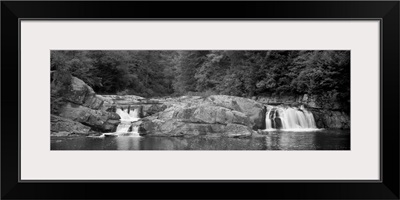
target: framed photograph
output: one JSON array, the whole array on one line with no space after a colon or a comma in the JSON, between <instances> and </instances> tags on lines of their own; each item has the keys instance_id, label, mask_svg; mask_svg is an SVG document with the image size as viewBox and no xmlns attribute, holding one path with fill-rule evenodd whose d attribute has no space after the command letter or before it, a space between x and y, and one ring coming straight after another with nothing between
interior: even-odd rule
<instances>
[{"instance_id":1,"label":"framed photograph","mask_svg":"<svg viewBox=\"0 0 400 200\"><path fill-rule=\"evenodd\" d=\"M399 199L399 1L357 1L353 2L335 1L177 2L101 1L79 2L36 2L2 1L1 6L2 14L2 73L1 198L6 199L117 199L128 198L147 199L232 198L251 199Z\"/></svg>"}]
</instances>

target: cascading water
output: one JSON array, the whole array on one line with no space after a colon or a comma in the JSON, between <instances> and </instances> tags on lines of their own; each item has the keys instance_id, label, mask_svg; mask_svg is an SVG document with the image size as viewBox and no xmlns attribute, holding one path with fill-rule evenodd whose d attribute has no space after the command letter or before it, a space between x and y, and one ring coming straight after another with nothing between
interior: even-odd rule
<instances>
[{"instance_id":1,"label":"cascading water","mask_svg":"<svg viewBox=\"0 0 400 200\"><path fill-rule=\"evenodd\" d=\"M137 119L134 121L138 121L140 119L138 110L140 109L134 109L134 110L129 112L129 117L130 115L131 119Z\"/></svg>"},{"instance_id":2,"label":"cascading water","mask_svg":"<svg viewBox=\"0 0 400 200\"><path fill-rule=\"evenodd\" d=\"M137 126L133 126L130 132L129 130L132 126L132 122L138 121L140 119L139 116L138 109L134 109L133 111L129 111L129 109L127 109L128 113L124 110L119 108L116 111L116 112L120 117L120 123L117 128L116 130L116 134L119 135L125 134L124 135L128 134L129 136L140 137L138 132L138 128Z\"/></svg>"},{"instance_id":3,"label":"cascading water","mask_svg":"<svg viewBox=\"0 0 400 200\"><path fill-rule=\"evenodd\" d=\"M121 121L116 130L117 133L128 133L129 131L130 126L131 128L131 122L127 121Z\"/></svg>"},{"instance_id":4,"label":"cascading water","mask_svg":"<svg viewBox=\"0 0 400 200\"><path fill-rule=\"evenodd\" d=\"M271 130L294 131L311 131L320 130L316 126L313 114L306 109L302 106L298 107L280 106L273 106L267 105L266 122L266 130Z\"/></svg>"},{"instance_id":5,"label":"cascading water","mask_svg":"<svg viewBox=\"0 0 400 200\"><path fill-rule=\"evenodd\" d=\"M116 111L116 113L120 116L121 120L120 118L121 123L123 121L128 121L130 122L137 121L141 118L138 117L138 112L137 110L139 109L136 109L132 111L131 110L128 114L128 112L122 109L118 108Z\"/></svg>"}]
</instances>

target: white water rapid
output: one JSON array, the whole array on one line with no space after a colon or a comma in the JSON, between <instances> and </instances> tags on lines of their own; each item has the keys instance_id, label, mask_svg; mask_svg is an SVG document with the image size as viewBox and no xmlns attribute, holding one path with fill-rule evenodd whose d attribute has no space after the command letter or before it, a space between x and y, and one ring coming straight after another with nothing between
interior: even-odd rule
<instances>
[{"instance_id":1,"label":"white water rapid","mask_svg":"<svg viewBox=\"0 0 400 200\"><path fill-rule=\"evenodd\" d=\"M141 118L139 118L138 109L132 110L131 110L128 115L128 111L126 108L126 110L118 108L117 107L116 113L121 117L120 121L122 122L123 121L128 121L130 122L137 121Z\"/></svg>"},{"instance_id":2,"label":"white water rapid","mask_svg":"<svg viewBox=\"0 0 400 200\"><path fill-rule=\"evenodd\" d=\"M129 111L128 109L124 110L119 108L116 111L116 113L121 117L120 122L116 130L116 135L120 136L124 135L125 136L140 137L138 132L138 128L137 126L132 126L132 121L133 122L137 121L140 119L138 109L131 110ZM128 130L131 128L131 131Z\"/></svg>"},{"instance_id":3,"label":"white water rapid","mask_svg":"<svg viewBox=\"0 0 400 200\"><path fill-rule=\"evenodd\" d=\"M280 106L272 106L268 105L267 108L265 123L266 121L266 130L296 131L313 131L320 130L316 126L313 114L302 106L298 107Z\"/></svg>"}]
</instances>

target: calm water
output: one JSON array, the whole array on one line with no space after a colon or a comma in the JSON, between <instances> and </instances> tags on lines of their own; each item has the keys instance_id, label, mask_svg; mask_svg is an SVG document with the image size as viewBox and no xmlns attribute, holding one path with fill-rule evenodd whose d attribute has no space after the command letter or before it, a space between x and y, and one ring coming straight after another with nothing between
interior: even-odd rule
<instances>
[{"instance_id":1,"label":"calm water","mask_svg":"<svg viewBox=\"0 0 400 200\"><path fill-rule=\"evenodd\" d=\"M189 138L167 137L107 137L103 138L83 137L51 137L51 150L350 150L350 131L338 130L323 130L314 132L269 132L256 137L242 139L236 138L217 138L201 136Z\"/></svg>"}]
</instances>

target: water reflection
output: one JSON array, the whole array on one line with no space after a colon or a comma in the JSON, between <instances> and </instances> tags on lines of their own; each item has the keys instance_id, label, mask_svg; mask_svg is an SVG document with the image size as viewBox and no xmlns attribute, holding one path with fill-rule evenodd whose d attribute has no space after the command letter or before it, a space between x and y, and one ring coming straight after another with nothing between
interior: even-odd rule
<instances>
[{"instance_id":1,"label":"water reflection","mask_svg":"<svg viewBox=\"0 0 400 200\"><path fill-rule=\"evenodd\" d=\"M139 150L140 148L140 139L137 137L115 137L116 145L118 150L131 150L129 149L135 150Z\"/></svg>"},{"instance_id":2,"label":"water reflection","mask_svg":"<svg viewBox=\"0 0 400 200\"><path fill-rule=\"evenodd\" d=\"M274 133L269 133L265 137L267 149L276 150L315 150L316 148L315 138L317 134L318 133L314 133L306 132L308 133L290 132L272 132Z\"/></svg>"},{"instance_id":3,"label":"water reflection","mask_svg":"<svg viewBox=\"0 0 400 200\"><path fill-rule=\"evenodd\" d=\"M79 137L55 137L51 139L51 149L54 150L350 150L350 135L349 131L337 130L325 130L316 132L267 132L257 137L245 138L221 138L202 136L188 138L174 137L111 137L101 138Z\"/></svg>"}]
</instances>

